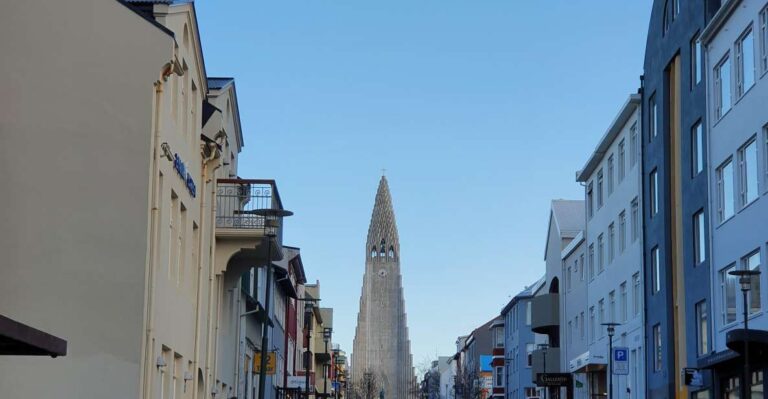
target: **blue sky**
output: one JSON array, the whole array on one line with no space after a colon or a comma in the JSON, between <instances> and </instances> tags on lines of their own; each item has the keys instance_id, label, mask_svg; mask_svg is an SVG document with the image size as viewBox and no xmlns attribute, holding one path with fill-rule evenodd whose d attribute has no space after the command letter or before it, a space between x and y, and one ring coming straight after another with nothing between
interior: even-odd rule
<instances>
[{"instance_id":1,"label":"blue sky","mask_svg":"<svg viewBox=\"0 0 768 399\"><path fill-rule=\"evenodd\" d=\"M208 75L235 77L246 144L239 161L242 178L276 178L285 206L296 214L286 222L285 243L300 247L309 279L321 281L322 305L334 307L335 341L351 352L364 264L366 235L381 169L387 169L400 235L403 280L414 363L455 351L455 339L497 315L509 298L544 274L543 255L550 199L584 197L574 177L625 100L639 85L651 1L514 1L392 0L376 2L350 1L196 1Z\"/></svg>"}]
</instances>

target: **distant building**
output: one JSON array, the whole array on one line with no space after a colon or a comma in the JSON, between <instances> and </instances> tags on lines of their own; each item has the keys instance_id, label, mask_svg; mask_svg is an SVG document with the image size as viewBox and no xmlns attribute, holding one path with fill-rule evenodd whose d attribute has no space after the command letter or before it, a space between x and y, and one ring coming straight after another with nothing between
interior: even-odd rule
<instances>
[{"instance_id":1,"label":"distant building","mask_svg":"<svg viewBox=\"0 0 768 399\"><path fill-rule=\"evenodd\" d=\"M531 329L531 302L534 296L543 289L545 280L542 278L531 286L522 291L510 300L501 311L501 316L504 320L504 347L505 373L504 380L506 397L510 399L526 399L543 397L543 390L535 386L532 372L533 354L538 343L542 343L545 338L534 333Z\"/></svg>"}]
</instances>

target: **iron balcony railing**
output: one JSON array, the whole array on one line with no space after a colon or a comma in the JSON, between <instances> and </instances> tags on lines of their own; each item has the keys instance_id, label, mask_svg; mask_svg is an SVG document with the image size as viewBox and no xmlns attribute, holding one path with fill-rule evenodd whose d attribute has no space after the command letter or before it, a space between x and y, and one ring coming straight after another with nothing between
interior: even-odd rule
<instances>
[{"instance_id":1,"label":"iron balcony railing","mask_svg":"<svg viewBox=\"0 0 768 399\"><path fill-rule=\"evenodd\" d=\"M255 214L258 209L283 209L275 181L263 179L217 179L217 195L216 228L224 229L265 230L264 216ZM278 237L282 237L282 225L278 229Z\"/></svg>"}]
</instances>

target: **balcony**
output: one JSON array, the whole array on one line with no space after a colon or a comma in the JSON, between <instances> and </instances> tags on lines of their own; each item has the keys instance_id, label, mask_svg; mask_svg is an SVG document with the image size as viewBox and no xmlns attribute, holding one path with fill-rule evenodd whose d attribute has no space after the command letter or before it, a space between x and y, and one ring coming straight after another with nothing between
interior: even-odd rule
<instances>
[{"instance_id":1,"label":"balcony","mask_svg":"<svg viewBox=\"0 0 768 399\"><path fill-rule=\"evenodd\" d=\"M550 347L545 350L543 349L537 349L532 352L532 381L535 382L537 373L560 373L560 348L556 348ZM546 370L545 367L545 352L546 354Z\"/></svg>"},{"instance_id":2,"label":"balcony","mask_svg":"<svg viewBox=\"0 0 768 399\"><path fill-rule=\"evenodd\" d=\"M217 186L215 224L216 222L216 273L232 272L238 275L252 267L265 265L268 261L278 261L282 259L282 217L271 218L263 215L263 209L283 210L282 203L274 180L254 179L217 179Z\"/></svg>"},{"instance_id":3,"label":"balcony","mask_svg":"<svg viewBox=\"0 0 768 399\"><path fill-rule=\"evenodd\" d=\"M536 296L532 299L531 312L531 330L540 334L556 335L559 329L559 294L554 294L553 293Z\"/></svg>"}]
</instances>

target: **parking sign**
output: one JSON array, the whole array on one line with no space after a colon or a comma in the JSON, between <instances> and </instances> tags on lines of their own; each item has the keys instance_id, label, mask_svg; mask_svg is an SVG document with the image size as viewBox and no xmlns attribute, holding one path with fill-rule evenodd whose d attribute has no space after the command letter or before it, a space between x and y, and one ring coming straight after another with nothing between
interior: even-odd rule
<instances>
[{"instance_id":1,"label":"parking sign","mask_svg":"<svg viewBox=\"0 0 768 399\"><path fill-rule=\"evenodd\" d=\"M613 374L618 375L629 375L629 349L626 347L615 347L612 354Z\"/></svg>"}]
</instances>

